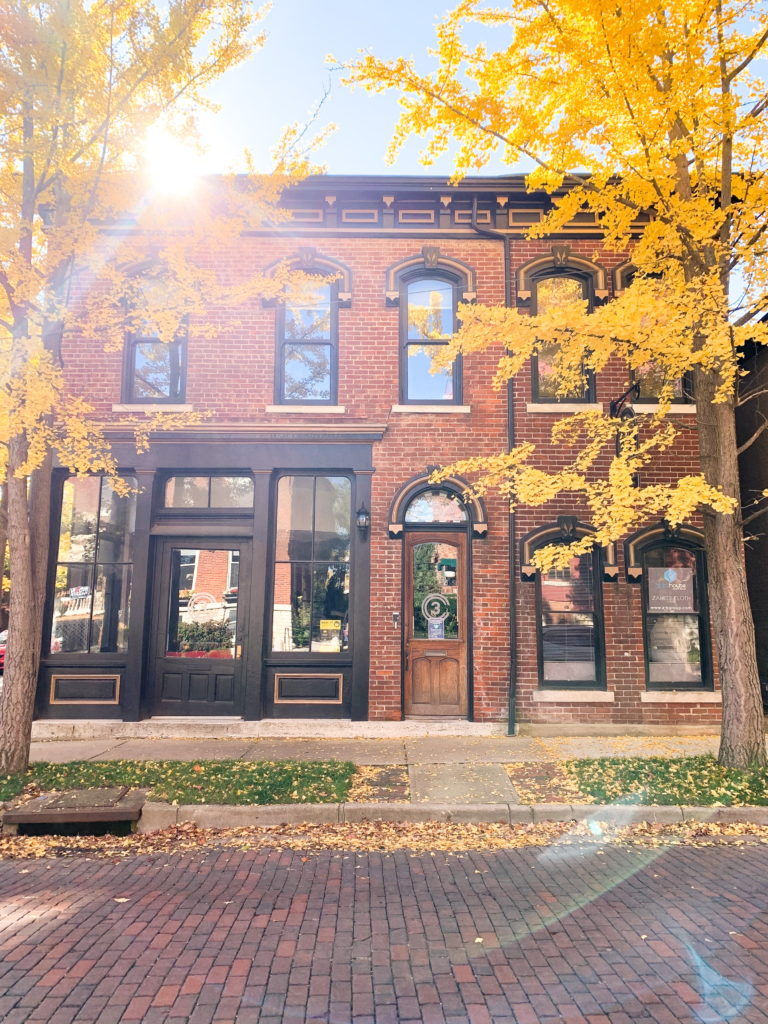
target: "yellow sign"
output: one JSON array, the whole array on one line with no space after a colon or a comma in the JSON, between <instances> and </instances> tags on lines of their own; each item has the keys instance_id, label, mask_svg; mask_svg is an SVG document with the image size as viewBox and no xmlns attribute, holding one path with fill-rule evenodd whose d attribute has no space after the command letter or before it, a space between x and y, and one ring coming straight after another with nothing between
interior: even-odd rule
<instances>
[{"instance_id":1,"label":"yellow sign","mask_svg":"<svg viewBox=\"0 0 768 1024\"><path fill-rule=\"evenodd\" d=\"M326 619L324 620L320 620L319 625L320 630L339 630L341 624L339 620L334 620Z\"/></svg>"}]
</instances>

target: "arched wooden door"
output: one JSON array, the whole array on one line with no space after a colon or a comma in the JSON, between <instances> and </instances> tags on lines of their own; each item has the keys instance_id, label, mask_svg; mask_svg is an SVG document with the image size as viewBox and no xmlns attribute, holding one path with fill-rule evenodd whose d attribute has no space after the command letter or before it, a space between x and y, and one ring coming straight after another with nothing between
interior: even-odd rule
<instances>
[{"instance_id":1,"label":"arched wooden door","mask_svg":"<svg viewBox=\"0 0 768 1024\"><path fill-rule=\"evenodd\" d=\"M404 710L408 717L465 717L468 711L467 534L455 531L407 532L405 538L404 641L405 645Z\"/></svg>"}]
</instances>

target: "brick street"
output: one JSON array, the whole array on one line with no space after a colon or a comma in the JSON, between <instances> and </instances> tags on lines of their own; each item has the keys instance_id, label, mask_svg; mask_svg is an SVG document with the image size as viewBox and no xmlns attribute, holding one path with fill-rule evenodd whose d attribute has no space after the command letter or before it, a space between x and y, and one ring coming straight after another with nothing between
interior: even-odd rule
<instances>
[{"instance_id":1,"label":"brick street","mask_svg":"<svg viewBox=\"0 0 768 1024\"><path fill-rule=\"evenodd\" d=\"M336 1024L464 1024L567 1022L573 1024L768 1022L768 849L759 846L653 849L563 845L488 853L414 855L407 853L317 854L212 848L177 855L157 854L114 860L76 858L0 862L0 1020L5 1024L44 1024L142 1022L149 1024L321 1022Z\"/></svg>"}]
</instances>

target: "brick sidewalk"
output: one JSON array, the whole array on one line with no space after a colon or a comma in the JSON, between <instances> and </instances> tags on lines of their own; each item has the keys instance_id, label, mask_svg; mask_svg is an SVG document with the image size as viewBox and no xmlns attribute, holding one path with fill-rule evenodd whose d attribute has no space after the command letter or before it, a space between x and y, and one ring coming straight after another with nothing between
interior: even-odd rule
<instances>
[{"instance_id":1,"label":"brick sidewalk","mask_svg":"<svg viewBox=\"0 0 768 1024\"><path fill-rule=\"evenodd\" d=\"M768 1023L768 895L760 882L768 869L768 851L760 847L655 850L566 846L488 854L301 854L211 849L189 854L131 858L120 862L76 860L0 862L0 1018L5 1024L140 1023L149 1024L271 1024L316 1021L331 1024L497 1024L620 1024L722 1021Z\"/></svg>"}]
</instances>

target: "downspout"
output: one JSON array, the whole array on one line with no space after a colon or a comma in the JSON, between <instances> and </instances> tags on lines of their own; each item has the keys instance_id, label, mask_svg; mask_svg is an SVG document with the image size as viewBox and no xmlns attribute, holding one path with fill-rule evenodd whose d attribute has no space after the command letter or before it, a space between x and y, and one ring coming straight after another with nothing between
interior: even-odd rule
<instances>
[{"instance_id":1,"label":"downspout","mask_svg":"<svg viewBox=\"0 0 768 1024\"><path fill-rule=\"evenodd\" d=\"M508 735L516 735L517 652L516 647L517 636L516 621L515 528L515 513L511 508L508 514L509 541L508 602L509 607L510 679L508 702ZM477 194L472 201L471 227L480 235L501 240L503 247L505 302L506 308L511 308L513 295L510 252L508 238L503 232L479 225L477 221ZM507 382L507 444L510 451L515 447L514 393L513 380Z\"/></svg>"}]
</instances>

